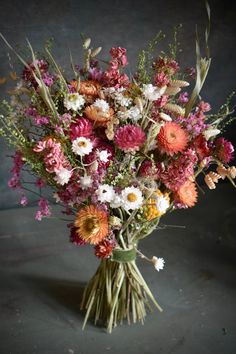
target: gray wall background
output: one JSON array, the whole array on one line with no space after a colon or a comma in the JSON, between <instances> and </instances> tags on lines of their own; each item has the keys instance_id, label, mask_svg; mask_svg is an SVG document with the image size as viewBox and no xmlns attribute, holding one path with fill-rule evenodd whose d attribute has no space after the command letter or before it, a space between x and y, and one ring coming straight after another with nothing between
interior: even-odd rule
<instances>
[{"instance_id":1,"label":"gray wall background","mask_svg":"<svg viewBox=\"0 0 236 354\"><path fill-rule=\"evenodd\" d=\"M182 23L183 29L180 39L183 52L180 56L180 64L184 66L195 66L195 24L199 25L199 30L203 33L206 23L206 14L204 1L182 1L168 0L164 2L159 0L134 1L104 0L59 0L38 1L28 0L2 0L0 4L0 30L13 46L24 44L26 36L36 50L40 49L45 40L54 36L54 55L67 72L69 68L69 49L70 47L75 63L79 63L81 56L81 46L80 33L82 32L91 37L95 45L103 47L103 57L108 58L109 47L119 45L127 48L130 65L130 70L134 69L138 53L161 28L170 39L173 26ZM236 50L236 26L235 22L236 8L232 1L212 0L210 4L212 13L210 42L211 53L213 60L209 75L202 94L204 100L209 100L215 110L223 103L227 96L232 90L236 90L235 76ZM10 159L5 157L11 153L4 141L0 140L0 209L12 207L18 205L18 196L7 187L11 163ZM0 77L4 77L10 71L6 46L1 41L0 46ZM227 133L227 137L236 143L236 124L233 124ZM7 86L3 84L0 88L1 99L6 96ZM19 66L11 53L11 60L17 70ZM161 45L159 49L165 49Z\"/></svg>"}]
</instances>

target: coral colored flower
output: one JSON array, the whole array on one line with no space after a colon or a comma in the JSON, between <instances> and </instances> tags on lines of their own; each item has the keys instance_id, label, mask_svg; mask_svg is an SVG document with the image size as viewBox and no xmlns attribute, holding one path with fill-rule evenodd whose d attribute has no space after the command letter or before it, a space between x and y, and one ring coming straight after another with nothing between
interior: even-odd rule
<instances>
[{"instance_id":1,"label":"coral colored flower","mask_svg":"<svg viewBox=\"0 0 236 354\"><path fill-rule=\"evenodd\" d=\"M168 122L163 126L162 126L158 135L157 134L157 139L160 150L164 153L169 154L167 155L172 155L176 153L184 151L187 145L188 141L188 135L186 131L177 123L173 122Z\"/></svg>"},{"instance_id":2,"label":"coral colored flower","mask_svg":"<svg viewBox=\"0 0 236 354\"><path fill-rule=\"evenodd\" d=\"M139 149L144 143L146 139L146 137L144 131L139 126L133 125L126 125L124 126L119 128L116 132L114 140L115 140L115 144L122 150L125 152L131 152L139 150Z\"/></svg>"},{"instance_id":3,"label":"coral colored flower","mask_svg":"<svg viewBox=\"0 0 236 354\"><path fill-rule=\"evenodd\" d=\"M93 204L86 207L81 209L80 209L76 216L76 219L74 224L77 229L78 234L85 242L96 245L104 239L108 234L108 222L107 213L97 208Z\"/></svg>"},{"instance_id":4,"label":"coral colored flower","mask_svg":"<svg viewBox=\"0 0 236 354\"><path fill-rule=\"evenodd\" d=\"M101 108L93 105L89 106L87 106L85 110L85 114L88 119L94 122L95 126L106 126L107 124L111 119L114 114L114 112L112 108L109 108L108 111L104 112Z\"/></svg>"},{"instance_id":5,"label":"coral colored flower","mask_svg":"<svg viewBox=\"0 0 236 354\"><path fill-rule=\"evenodd\" d=\"M70 126L70 138L72 141L79 137L89 137L92 135L93 127L93 126L90 120L86 119L87 118L80 117L80 118L75 121L77 122L72 123Z\"/></svg>"},{"instance_id":6,"label":"coral colored flower","mask_svg":"<svg viewBox=\"0 0 236 354\"><path fill-rule=\"evenodd\" d=\"M196 204L197 200L197 192L195 183L189 180L187 180L178 190L175 195L175 198L181 203L189 207L193 207Z\"/></svg>"},{"instance_id":7,"label":"coral colored flower","mask_svg":"<svg viewBox=\"0 0 236 354\"><path fill-rule=\"evenodd\" d=\"M113 248L115 243L110 240L105 239L105 240L102 241L95 246L95 254L98 258L105 259L109 258L112 254Z\"/></svg>"},{"instance_id":8,"label":"coral colored flower","mask_svg":"<svg viewBox=\"0 0 236 354\"><path fill-rule=\"evenodd\" d=\"M216 149L216 153L218 158L224 163L228 163L232 160L234 151L234 148L231 142L221 137L222 138L218 138L215 143Z\"/></svg>"}]
</instances>

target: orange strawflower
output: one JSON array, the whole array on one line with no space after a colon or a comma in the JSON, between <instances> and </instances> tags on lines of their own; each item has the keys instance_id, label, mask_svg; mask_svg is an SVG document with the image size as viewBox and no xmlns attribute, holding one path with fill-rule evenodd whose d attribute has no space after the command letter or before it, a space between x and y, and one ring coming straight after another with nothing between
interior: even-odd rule
<instances>
[{"instance_id":1,"label":"orange strawflower","mask_svg":"<svg viewBox=\"0 0 236 354\"><path fill-rule=\"evenodd\" d=\"M197 192L195 183L189 180L188 180L183 184L181 186L176 193L176 199L181 203L189 207L193 207L196 204L197 200Z\"/></svg>"},{"instance_id":2,"label":"orange strawflower","mask_svg":"<svg viewBox=\"0 0 236 354\"><path fill-rule=\"evenodd\" d=\"M169 155L172 155L176 153L184 151L187 145L188 141L188 135L186 131L177 123L173 122L168 122L163 126L162 126L158 135L157 136L158 145L161 151Z\"/></svg>"},{"instance_id":3,"label":"orange strawflower","mask_svg":"<svg viewBox=\"0 0 236 354\"><path fill-rule=\"evenodd\" d=\"M85 114L88 119L95 122L95 126L106 126L107 124L111 119L114 114L114 110L111 108L109 108L108 112L104 112L102 111L97 107L93 105L89 106L87 106L85 110Z\"/></svg>"},{"instance_id":4,"label":"orange strawflower","mask_svg":"<svg viewBox=\"0 0 236 354\"><path fill-rule=\"evenodd\" d=\"M79 210L76 216L76 219L74 224L76 228L76 232L78 233L79 237L83 239L87 243L93 244L95 245L102 241L108 234L108 220L107 215L105 211L100 210L93 205L88 206L83 208Z\"/></svg>"},{"instance_id":5,"label":"orange strawflower","mask_svg":"<svg viewBox=\"0 0 236 354\"><path fill-rule=\"evenodd\" d=\"M91 80L87 80L85 81L81 81L80 84L79 92L80 94L89 96L98 97L99 92L101 88L101 86L97 81Z\"/></svg>"}]
</instances>

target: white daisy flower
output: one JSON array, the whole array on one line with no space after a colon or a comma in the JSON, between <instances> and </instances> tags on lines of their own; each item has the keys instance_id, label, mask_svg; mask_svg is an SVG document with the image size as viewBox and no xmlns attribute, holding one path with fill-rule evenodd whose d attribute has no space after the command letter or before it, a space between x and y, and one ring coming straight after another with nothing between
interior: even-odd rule
<instances>
[{"instance_id":1,"label":"white daisy flower","mask_svg":"<svg viewBox=\"0 0 236 354\"><path fill-rule=\"evenodd\" d=\"M143 93L144 97L150 101L154 101L161 97L165 91L166 90L166 86L165 86L161 88L156 87L151 84L144 84L143 87Z\"/></svg>"},{"instance_id":2,"label":"white daisy flower","mask_svg":"<svg viewBox=\"0 0 236 354\"><path fill-rule=\"evenodd\" d=\"M164 214L169 207L170 204L168 198L163 195L159 195L161 196L157 196L156 201L156 207L158 211L162 214Z\"/></svg>"},{"instance_id":3,"label":"white daisy flower","mask_svg":"<svg viewBox=\"0 0 236 354\"><path fill-rule=\"evenodd\" d=\"M206 140L209 140L210 138L215 136L221 133L222 132L218 129L213 129L212 128L205 130L203 133L203 134Z\"/></svg>"},{"instance_id":4,"label":"white daisy flower","mask_svg":"<svg viewBox=\"0 0 236 354\"><path fill-rule=\"evenodd\" d=\"M92 176L86 175L82 177L81 175L80 180L80 185L83 191L84 190L85 190L91 187L93 182L93 181L91 177Z\"/></svg>"},{"instance_id":5,"label":"white daisy flower","mask_svg":"<svg viewBox=\"0 0 236 354\"><path fill-rule=\"evenodd\" d=\"M111 154L106 150L99 151L98 149L96 156L97 154L98 159L103 162L105 163L109 161L108 158Z\"/></svg>"},{"instance_id":6,"label":"white daisy flower","mask_svg":"<svg viewBox=\"0 0 236 354\"><path fill-rule=\"evenodd\" d=\"M92 151L93 147L93 145L90 139L83 137L77 137L72 143L72 151L77 155L83 156L88 154Z\"/></svg>"},{"instance_id":7,"label":"white daisy flower","mask_svg":"<svg viewBox=\"0 0 236 354\"><path fill-rule=\"evenodd\" d=\"M158 258L155 256L153 256L151 260L156 270L159 271L163 269L164 268L164 264L165 262L163 258Z\"/></svg>"},{"instance_id":8,"label":"white daisy flower","mask_svg":"<svg viewBox=\"0 0 236 354\"><path fill-rule=\"evenodd\" d=\"M54 179L57 183L63 186L64 185L68 183L71 177L72 173L72 171L62 167L59 171L56 172L56 177Z\"/></svg>"},{"instance_id":9,"label":"white daisy flower","mask_svg":"<svg viewBox=\"0 0 236 354\"><path fill-rule=\"evenodd\" d=\"M96 193L97 197L100 202L111 202L113 200L115 193L113 187L107 184L101 184L96 191Z\"/></svg>"},{"instance_id":10,"label":"white daisy flower","mask_svg":"<svg viewBox=\"0 0 236 354\"><path fill-rule=\"evenodd\" d=\"M109 105L105 100L101 99L96 99L96 100L93 104L93 106L97 108L104 113L107 113L109 110Z\"/></svg>"},{"instance_id":11,"label":"white daisy flower","mask_svg":"<svg viewBox=\"0 0 236 354\"><path fill-rule=\"evenodd\" d=\"M124 189L121 194L122 200L122 206L126 211L130 210L134 210L140 208L143 202L143 198L142 193L139 188L133 187L128 187Z\"/></svg>"},{"instance_id":12,"label":"white daisy flower","mask_svg":"<svg viewBox=\"0 0 236 354\"><path fill-rule=\"evenodd\" d=\"M115 194L111 202L110 203L110 207L113 208L117 208L121 207L122 203L122 198L117 194Z\"/></svg>"},{"instance_id":13,"label":"white daisy flower","mask_svg":"<svg viewBox=\"0 0 236 354\"><path fill-rule=\"evenodd\" d=\"M67 95L64 100L64 106L68 109L66 110L71 110L76 111L81 109L85 103L85 100L83 96L78 93L71 93Z\"/></svg>"}]
</instances>

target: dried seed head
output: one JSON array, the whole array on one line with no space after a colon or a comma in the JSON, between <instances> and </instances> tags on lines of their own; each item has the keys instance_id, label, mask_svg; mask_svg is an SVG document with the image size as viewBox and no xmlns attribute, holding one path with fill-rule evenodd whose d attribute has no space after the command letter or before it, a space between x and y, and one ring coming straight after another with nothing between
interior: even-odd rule
<instances>
[{"instance_id":1,"label":"dried seed head","mask_svg":"<svg viewBox=\"0 0 236 354\"><path fill-rule=\"evenodd\" d=\"M103 47L100 47L96 48L93 52L92 50L91 57L94 58L95 57L101 52L102 48Z\"/></svg>"},{"instance_id":2,"label":"dried seed head","mask_svg":"<svg viewBox=\"0 0 236 354\"><path fill-rule=\"evenodd\" d=\"M176 87L180 88L182 87L186 87L190 85L187 81L181 80L174 80L170 82L170 83L172 87Z\"/></svg>"},{"instance_id":3,"label":"dried seed head","mask_svg":"<svg viewBox=\"0 0 236 354\"><path fill-rule=\"evenodd\" d=\"M85 40L83 44L83 48L85 49L88 49L91 43L91 39L89 38L85 39Z\"/></svg>"},{"instance_id":4,"label":"dried seed head","mask_svg":"<svg viewBox=\"0 0 236 354\"><path fill-rule=\"evenodd\" d=\"M140 97L136 97L134 101L141 113L143 110L143 101Z\"/></svg>"},{"instance_id":5,"label":"dried seed head","mask_svg":"<svg viewBox=\"0 0 236 354\"><path fill-rule=\"evenodd\" d=\"M175 104L168 103L164 106L164 110L165 109L169 111L174 113L175 114L179 115L184 116L185 112L185 109L181 107L180 106Z\"/></svg>"},{"instance_id":6,"label":"dried seed head","mask_svg":"<svg viewBox=\"0 0 236 354\"><path fill-rule=\"evenodd\" d=\"M159 114L159 116L160 118L165 121L172 121L172 118L168 115L162 112Z\"/></svg>"},{"instance_id":7,"label":"dried seed head","mask_svg":"<svg viewBox=\"0 0 236 354\"><path fill-rule=\"evenodd\" d=\"M173 96L177 94L182 90L178 87L169 86L165 91L165 95Z\"/></svg>"}]
</instances>

